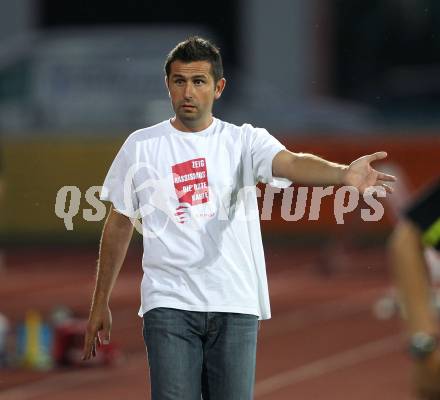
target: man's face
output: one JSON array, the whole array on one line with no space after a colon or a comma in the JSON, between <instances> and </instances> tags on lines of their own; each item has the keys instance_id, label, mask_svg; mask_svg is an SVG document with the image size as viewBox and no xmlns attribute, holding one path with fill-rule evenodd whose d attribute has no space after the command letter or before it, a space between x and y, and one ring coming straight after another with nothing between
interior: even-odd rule
<instances>
[{"instance_id":1,"label":"man's face","mask_svg":"<svg viewBox=\"0 0 440 400\"><path fill-rule=\"evenodd\" d=\"M211 64L207 61L199 61L187 63L177 60L171 63L169 76L166 80L173 108L177 118L185 124L192 126L202 125L210 118L214 101L220 97L226 81L222 79L215 83L211 71Z\"/></svg>"}]
</instances>

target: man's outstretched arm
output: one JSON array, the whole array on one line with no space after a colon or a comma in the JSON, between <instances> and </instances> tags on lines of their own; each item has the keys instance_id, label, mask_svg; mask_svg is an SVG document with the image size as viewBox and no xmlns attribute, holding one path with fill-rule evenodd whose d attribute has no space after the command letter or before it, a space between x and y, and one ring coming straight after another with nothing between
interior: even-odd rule
<instances>
[{"instance_id":1,"label":"man's outstretched arm","mask_svg":"<svg viewBox=\"0 0 440 400\"><path fill-rule=\"evenodd\" d=\"M109 301L111 293L125 257L133 232L133 224L130 218L117 212L111 207L106 221L104 225L100 246L97 274L96 283L87 327L85 335L85 340L82 360L87 360L96 355L96 348L97 344L101 344L101 339L104 344L109 343L112 320L109 305ZM102 330L102 338L98 334Z\"/></svg>"},{"instance_id":2,"label":"man's outstretched arm","mask_svg":"<svg viewBox=\"0 0 440 400\"><path fill-rule=\"evenodd\" d=\"M278 153L274 158L272 164L272 171L274 177L286 178L298 184L317 185L347 185L356 187L362 194L369 186L382 186L388 192L392 193L392 188L385 183L395 181L395 177L375 170L370 166L371 162L386 158L387 154L384 152L379 152L358 158L349 165L345 165L339 164L325 160L315 155L303 153L295 153L285 150Z\"/></svg>"}]
</instances>

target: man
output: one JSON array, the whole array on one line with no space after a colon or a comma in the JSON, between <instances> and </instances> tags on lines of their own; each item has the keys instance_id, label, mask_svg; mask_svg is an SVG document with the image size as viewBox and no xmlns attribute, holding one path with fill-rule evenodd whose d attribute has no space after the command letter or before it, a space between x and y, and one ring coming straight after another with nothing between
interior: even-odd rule
<instances>
[{"instance_id":1,"label":"man","mask_svg":"<svg viewBox=\"0 0 440 400\"><path fill-rule=\"evenodd\" d=\"M3 154L2 143L0 139L0 211L4 212L3 211L5 198L5 182L3 174ZM4 251L0 246L0 272L6 268L5 261L5 256Z\"/></svg>"},{"instance_id":2,"label":"man","mask_svg":"<svg viewBox=\"0 0 440 400\"><path fill-rule=\"evenodd\" d=\"M410 353L414 360L414 381L416 390L421 399L440 400L440 351L438 347L438 319L433 303L428 268L424 252L425 248L430 247L440 249L440 179L435 184L410 206L401 220L396 227L390 241L390 252L393 270L400 298L405 314L410 335Z\"/></svg>"},{"instance_id":3,"label":"man","mask_svg":"<svg viewBox=\"0 0 440 400\"><path fill-rule=\"evenodd\" d=\"M83 358L88 359L96 354L96 345L110 341L111 315L108 304L111 291L125 256L133 229L132 219L141 215L144 248L140 314L144 323L143 333L148 355L153 400L176 399L183 400L202 399L251 399L254 383L258 321L270 318L269 299L255 188L258 181L286 188L292 181L317 185L345 184L354 186L363 192L368 186L379 185L391 192L385 181L393 181L393 177L376 171L370 166L370 162L387 157L384 151L363 157L347 166L329 162L312 155L292 153L266 131L246 124L239 127L212 117L213 102L220 98L226 85L219 50L208 41L198 37L192 37L176 46L169 54L165 66L165 81L175 114L174 118L131 134L116 157L104 182L101 198L113 203L103 230L97 279L86 335Z\"/></svg>"}]
</instances>

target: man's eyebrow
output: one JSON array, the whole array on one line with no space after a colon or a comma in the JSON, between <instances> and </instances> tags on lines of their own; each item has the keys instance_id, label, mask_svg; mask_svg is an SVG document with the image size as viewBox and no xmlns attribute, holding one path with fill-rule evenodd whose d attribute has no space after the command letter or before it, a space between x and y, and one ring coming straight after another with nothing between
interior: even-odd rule
<instances>
[{"instance_id":1,"label":"man's eyebrow","mask_svg":"<svg viewBox=\"0 0 440 400\"><path fill-rule=\"evenodd\" d=\"M190 79L201 79L199 78L207 79L207 75L203 74L199 74L197 75L189 76L188 78ZM171 78L175 79L176 78L180 78L187 79L187 78L186 76L179 74L173 74L172 73Z\"/></svg>"}]
</instances>

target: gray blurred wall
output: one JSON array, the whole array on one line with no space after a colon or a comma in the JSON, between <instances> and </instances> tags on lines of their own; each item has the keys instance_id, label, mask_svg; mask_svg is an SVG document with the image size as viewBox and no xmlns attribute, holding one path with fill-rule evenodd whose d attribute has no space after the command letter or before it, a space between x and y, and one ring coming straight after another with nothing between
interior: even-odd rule
<instances>
[{"instance_id":1,"label":"gray blurred wall","mask_svg":"<svg viewBox=\"0 0 440 400\"><path fill-rule=\"evenodd\" d=\"M9 37L21 34L25 34L32 30L34 26L35 13L34 10L35 1L31 0L0 0L0 42L7 39Z\"/></svg>"}]
</instances>

